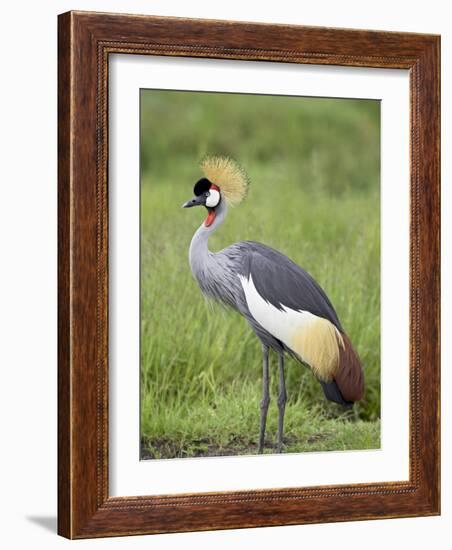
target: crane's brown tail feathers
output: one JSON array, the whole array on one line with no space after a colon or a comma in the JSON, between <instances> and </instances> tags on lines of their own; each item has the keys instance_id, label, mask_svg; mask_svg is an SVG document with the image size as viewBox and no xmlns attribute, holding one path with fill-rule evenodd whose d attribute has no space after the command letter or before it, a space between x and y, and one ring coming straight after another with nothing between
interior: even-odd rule
<instances>
[{"instance_id":1,"label":"crane's brown tail feathers","mask_svg":"<svg viewBox=\"0 0 452 550\"><path fill-rule=\"evenodd\" d=\"M295 334L291 346L301 360L310 366L313 373L320 381L324 389L326 398L342 404L351 403L362 399L364 392L364 378L360 360L347 335L339 331L329 320L312 315L312 320L304 325Z\"/></svg>"},{"instance_id":2,"label":"crane's brown tail feathers","mask_svg":"<svg viewBox=\"0 0 452 550\"><path fill-rule=\"evenodd\" d=\"M358 401L362 399L364 394L364 379L363 372L360 360L347 335L342 333L343 346L339 346L339 360L337 369L334 375L334 379L345 401L352 402Z\"/></svg>"}]
</instances>

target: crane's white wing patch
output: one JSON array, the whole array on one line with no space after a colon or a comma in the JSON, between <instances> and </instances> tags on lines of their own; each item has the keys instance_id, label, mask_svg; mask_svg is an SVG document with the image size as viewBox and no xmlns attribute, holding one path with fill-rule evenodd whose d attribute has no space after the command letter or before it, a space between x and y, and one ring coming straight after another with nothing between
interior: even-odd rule
<instances>
[{"instance_id":1,"label":"crane's white wing patch","mask_svg":"<svg viewBox=\"0 0 452 550\"><path fill-rule=\"evenodd\" d=\"M292 348L291 344L296 332L308 324L313 322L317 317L309 312L293 310L283 305L281 310L277 308L267 301L260 295L255 286L251 274L249 279L244 276L240 276L240 280L244 291L248 307L255 320L268 332L287 346Z\"/></svg>"},{"instance_id":2,"label":"crane's white wing patch","mask_svg":"<svg viewBox=\"0 0 452 550\"><path fill-rule=\"evenodd\" d=\"M249 278L240 275L240 279L250 313L263 328L273 336L282 342L312 368L320 378L327 380L333 376L339 362L339 345L343 346L342 337L332 323L309 312L300 310L296 311L281 304L281 310L275 307L259 294L250 274Z\"/></svg>"}]
</instances>

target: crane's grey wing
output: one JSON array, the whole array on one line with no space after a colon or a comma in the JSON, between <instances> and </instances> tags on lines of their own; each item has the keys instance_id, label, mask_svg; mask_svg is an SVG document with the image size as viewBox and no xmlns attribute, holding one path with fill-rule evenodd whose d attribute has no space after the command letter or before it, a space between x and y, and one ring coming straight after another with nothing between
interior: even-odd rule
<instances>
[{"instance_id":1,"label":"crane's grey wing","mask_svg":"<svg viewBox=\"0 0 452 550\"><path fill-rule=\"evenodd\" d=\"M264 245L250 241L246 241L240 244L249 252L244 255L244 260L242 265L241 274L249 279L251 274L256 289L263 299L281 311L284 307L297 311L306 311L328 320L342 331L341 325L335 310L326 294L312 276L280 252Z\"/></svg>"}]
</instances>

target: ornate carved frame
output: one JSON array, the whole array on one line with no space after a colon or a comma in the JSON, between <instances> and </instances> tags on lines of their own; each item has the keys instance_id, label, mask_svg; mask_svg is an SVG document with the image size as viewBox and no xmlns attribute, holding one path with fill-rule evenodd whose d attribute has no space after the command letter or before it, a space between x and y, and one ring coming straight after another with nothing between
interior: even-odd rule
<instances>
[{"instance_id":1,"label":"ornate carved frame","mask_svg":"<svg viewBox=\"0 0 452 550\"><path fill-rule=\"evenodd\" d=\"M65 537L74 538L296 524L440 514L439 330L440 176L440 80L440 37L431 35L277 25L83 12L69 12L59 16L58 173L59 245L58 391L59 407L58 532ZM199 57L297 63L408 69L410 73L411 128L410 239L410 481L215 493L135 497L110 497L108 493L108 61L111 53Z\"/></svg>"}]
</instances>

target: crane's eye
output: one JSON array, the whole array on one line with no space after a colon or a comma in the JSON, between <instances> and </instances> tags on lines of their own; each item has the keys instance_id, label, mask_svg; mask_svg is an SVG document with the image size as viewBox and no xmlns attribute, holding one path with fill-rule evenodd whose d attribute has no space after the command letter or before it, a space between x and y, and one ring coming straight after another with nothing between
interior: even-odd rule
<instances>
[{"instance_id":1,"label":"crane's eye","mask_svg":"<svg viewBox=\"0 0 452 550\"><path fill-rule=\"evenodd\" d=\"M214 189L210 189L207 193L206 206L210 208L214 208L215 207L219 204L220 200L220 192Z\"/></svg>"}]
</instances>

